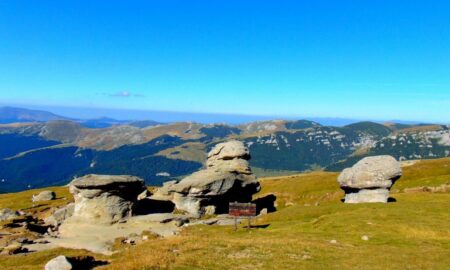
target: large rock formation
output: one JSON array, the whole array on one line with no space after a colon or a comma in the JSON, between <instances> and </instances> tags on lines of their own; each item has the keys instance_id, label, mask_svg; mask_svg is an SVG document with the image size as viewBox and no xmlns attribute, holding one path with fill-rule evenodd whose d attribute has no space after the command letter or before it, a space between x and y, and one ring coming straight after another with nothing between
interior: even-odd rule
<instances>
[{"instance_id":1,"label":"large rock formation","mask_svg":"<svg viewBox=\"0 0 450 270\"><path fill-rule=\"evenodd\" d=\"M96 223L114 223L122 220L130 216L133 205L137 200L138 195L142 193L146 188L143 180L137 177L121 175L122 176L104 175L89 175L73 180L70 185L70 191L73 195L75 200L75 204L72 217L69 219L81 219L87 222Z\"/></svg>"},{"instance_id":2,"label":"large rock formation","mask_svg":"<svg viewBox=\"0 0 450 270\"><path fill-rule=\"evenodd\" d=\"M250 157L249 151L242 142L236 141L231 141L218 144L209 152L206 164L206 169L199 171L179 181L173 181L165 183L163 187L156 191L153 198L173 201L177 209L187 212L194 216L199 216L207 214L222 213L226 212L230 201L248 202L252 200L252 195L260 190L260 185L250 168L248 161Z\"/></svg>"},{"instance_id":3,"label":"large rock formation","mask_svg":"<svg viewBox=\"0 0 450 270\"><path fill-rule=\"evenodd\" d=\"M391 186L401 177L402 171L399 162L391 156L383 155L364 158L358 162L351 168L344 169L337 179L341 187L345 192L345 203L355 203L378 202L386 203L388 199Z\"/></svg>"}]
</instances>

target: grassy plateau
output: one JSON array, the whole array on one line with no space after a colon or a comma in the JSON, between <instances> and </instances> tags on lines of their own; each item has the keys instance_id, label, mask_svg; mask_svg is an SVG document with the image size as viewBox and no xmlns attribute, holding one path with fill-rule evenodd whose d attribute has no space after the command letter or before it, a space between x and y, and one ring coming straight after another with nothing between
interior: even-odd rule
<instances>
[{"instance_id":1,"label":"grassy plateau","mask_svg":"<svg viewBox=\"0 0 450 270\"><path fill-rule=\"evenodd\" d=\"M405 175L392 187L391 196L397 201L385 204L345 204L341 202L343 195L336 180L338 173L319 172L261 179L262 189L255 198L272 194L276 196L277 211L258 217L254 223L261 226L247 230L241 227L236 233L231 226L192 226L185 228L181 234L170 238L155 238L137 245L119 247L113 256L97 255L81 250L58 249L12 256L0 255L0 269L42 269L47 261L59 255L74 256L88 255L109 263L96 269L274 269L450 269L450 158L442 159L421 161L403 168ZM30 198L34 191L0 195L0 208L20 209L44 215L47 208L68 203L71 199L66 187L52 188L59 198L49 205L32 205ZM369 240L363 240L362 236L367 236Z\"/></svg>"}]
</instances>

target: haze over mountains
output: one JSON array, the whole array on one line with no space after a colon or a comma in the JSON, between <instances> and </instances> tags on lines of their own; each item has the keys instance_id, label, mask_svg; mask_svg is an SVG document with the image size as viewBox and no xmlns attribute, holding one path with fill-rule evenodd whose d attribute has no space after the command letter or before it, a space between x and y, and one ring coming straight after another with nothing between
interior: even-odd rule
<instances>
[{"instance_id":1,"label":"haze over mountains","mask_svg":"<svg viewBox=\"0 0 450 270\"><path fill-rule=\"evenodd\" d=\"M400 160L424 159L450 156L450 133L448 125L413 125L394 123L359 122L340 127L323 125L314 121L304 120L289 121L282 120L257 121L238 125L216 124L204 124L189 122L182 122L163 124L152 121L125 121L106 118L91 120L76 120L42 111L33 111L14 108L2 108L0 118L4 124L0 124L0 192L13 191L46 186L65 184L74 177L89 173L110 174L129 174L139 176L146 180L147 184L158 185L166 181L189 174L203 166L207 151L219 142L231 139L237 139L245 142L252 154L251 164L258 175L271 175L286 174L309 170L339 170L368 155L390 154Z\"/></svg>"},{"instance_id":2,"label":"haze over mountains","mask_svg":"<svg viewBox=\"0 0 450 270\"><path fill-rule=\"evenodd\" d=\"M53 119L48 116L48 120L61 119L77 119L81 122L87 121L87 119L93 119L96 121L104 119L108 119L113 123L119 124L127 122L138 121L154 121L162 123L179 122L196 122L206 124L218 123L237 124L242 124L257 121L264 121L278 119L292 120L303 119L317 122L323 125L332 126L342 126L362 121L355 119L336 117L319 117L267 115L259 115L204 113L186 112L166 111L144 110L114 109L78 107L44 106L36 105L16 106L7 105L9 106L0 107L4 110L16 113L18 116L16 121L12 118L7 121L3 121L3 123L23 122L20 117L21 114L32 115L36 116L34 121L43 121L38 117L41 112L53 112L49 114L54 114ZM392 122L408 124L417 124L421 122L417 121L393 120L383 121L377 118L376 122ZM4 115L8 115L1 113L0 118ZM28 120L33 122L33 119Z\"/></svg>"}]
</instances>

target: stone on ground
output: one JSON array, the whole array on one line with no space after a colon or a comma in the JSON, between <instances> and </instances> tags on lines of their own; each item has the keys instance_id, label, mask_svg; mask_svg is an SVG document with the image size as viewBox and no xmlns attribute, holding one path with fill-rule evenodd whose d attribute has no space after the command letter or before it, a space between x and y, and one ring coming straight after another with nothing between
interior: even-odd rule
<instances>
[{"instance_id":1,"label":"stone on ground","mask_svg":"<svg viewBox=\"0 0 450 270\"><path fill-rule=\"evenodd\" d=\"M34 195L32 196L32 200L33 202L50 201L55 199L56 197L56 196L55 192L48 190L44 191L43 191L36 195Z\"/></svg>"},{"instance_id":2,"label":"stone on ground","mask_svg":"<svg viewBox=\"0 0 450 270\"><path fill-rule=\"evenodd\" d=\"M66 257L61 255L51 260L46 264L44 269L47 270L72 270L73 268L72 264L69 261Z\"/></svg>"},{"instance_id":3,"label":"stone on ground","mask_svg":"<svg viewBox=\"0 0 450 270\"><path fill-rule=\"evenodd\" d=\"M20 216L20 213L17 211L12 210L8 208L4 208L6 209L0 209L0 222L10 220Z\"/></svg>"}]
</instances>

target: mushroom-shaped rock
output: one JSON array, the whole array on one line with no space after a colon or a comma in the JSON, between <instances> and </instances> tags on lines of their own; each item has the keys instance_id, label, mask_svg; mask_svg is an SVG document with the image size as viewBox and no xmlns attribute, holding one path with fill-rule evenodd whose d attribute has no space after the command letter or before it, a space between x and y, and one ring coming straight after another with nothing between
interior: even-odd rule
<instances>
[{"instance_id":1,"label":"mushroom-shaped rock","mask_svg":"<svg viewBox=\"0 0 450 270\"><path fill-rule=\"evenodd\" d=\"M34 202L47 201L54 200L56 196L55 192L47 190L48 191L43 191L36 195L33 195L32 197L32 201Z\"/></svg>"},{"instance_id":2,"label":"mushroom-shaped rock","mask_svg":"<svg viewBox=\"0 0 450 270\"><path fill-rule=\"evenodd\" d=\"M396 159L391 156L386 155L363 158L352 167L343 170L338 179L340 186L345 192L345 203L387 202L389 195L389 191L391 187L402 175L400 164Z\"/></svg>"},{"instance_id":3,"label":"mushroom-shaped rock","mask_svg":"<svg viewBox=\"0 0 450 270\"><path fill-rule=\"evenodd\" d=\"M130 216L133 205L137 200L138 195L142 193L146 188L143 180L137 177L124 175L96 175L92 174L73 180L70 184L69 190L74 195L75 203L73 214L70 219L82 219L87 222L96 223L114 223L122 220Z\"/></svg>"},{"instance_id":4,"label":"mushroom-shaped rock","mask_svg":"<svg viewBox=\"0 0 450 270\"><path fill-rule=\"evenodd\" d=\"M213 212L217 213L224 212L228 209L228 203L232 201L248 202L252 200L252 195L260 190L260 185L256 177L252 172L248 162L250 158L249 150L239 141L231 141L216 145L208 154L207 167L206 169L196 172L178 182L176 181L166 182L163 187L156 191L153 197L156 199L165 199L172 200L177 209L185 211L195 216L199 216Z\"/></svg>"}]
</instances>

